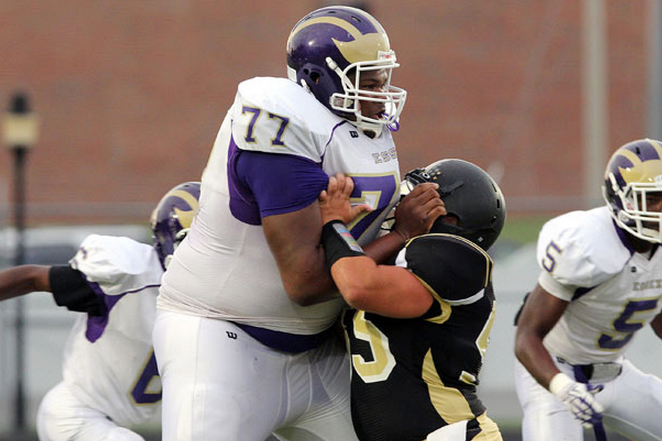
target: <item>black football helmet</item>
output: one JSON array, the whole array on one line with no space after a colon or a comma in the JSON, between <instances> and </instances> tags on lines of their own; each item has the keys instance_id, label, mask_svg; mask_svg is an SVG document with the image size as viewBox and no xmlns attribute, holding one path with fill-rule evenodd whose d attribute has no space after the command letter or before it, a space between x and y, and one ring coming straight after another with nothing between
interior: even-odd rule
<instances>
[{"instance_id":1,"label":"black football helmet","mask_svg":"<svg viewBox=\"0 0 662 441\"><path fill-rule=\"evenodd\" d=\"M444 159L433 163L424 168L413 170L407 173L403 182L403 193L407 193L417 185L424 182L436 182L439 186L438 191L447 211L447 215L451 215L457 217L457 225L452 225L444 222L442 217L436 220L431 229L430 233L443 233L454 234L470 240L485 250L489 249L499 236L505 222L506 214L505 199L499 187L490 175L474 164L460 159Z\"/></svg>"},{"instance_id":2,"label":"black football helmet","mask_svg":"<svg viewBox=\"0 0 662 441\"><path fill-rule=\"evenodd\" d=\"M176 248L188 233L198 209L198 202L200 194L200 182L186 182L176 186L166 193L153 211L150 220L150 225L152 232L153 245L158 255L163 268L166 269Z\"/></svg>"}]
</instances>

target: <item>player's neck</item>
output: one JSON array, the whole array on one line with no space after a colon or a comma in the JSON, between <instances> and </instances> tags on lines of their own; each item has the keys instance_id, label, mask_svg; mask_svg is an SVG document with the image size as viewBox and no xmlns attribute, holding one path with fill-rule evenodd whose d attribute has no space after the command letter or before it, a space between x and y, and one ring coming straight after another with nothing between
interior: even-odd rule
<instances>
[{"instance_id":1,"label":"player's neck","mask_svg":"<svg viewBox=\"0 0 662 441\"><path fill-rule=\"evenodd\" d=\"M630 246L636 253L649 254L646 258L651 258L656 248L653 243L637 238L627 233L627 239Z\"/></svg>"}]
</instances>

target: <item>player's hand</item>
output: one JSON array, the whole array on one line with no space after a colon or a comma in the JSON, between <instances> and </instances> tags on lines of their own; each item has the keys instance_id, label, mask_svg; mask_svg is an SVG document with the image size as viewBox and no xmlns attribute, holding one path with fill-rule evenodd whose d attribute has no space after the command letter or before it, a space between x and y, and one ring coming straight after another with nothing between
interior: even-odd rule
<instances>
[{"instance_id":1,"label":"player's hand","mask_svg":"<svg viewBox=\"0 0 662 441\"><path fill-rule=\"evenodd\" d=\"M406 240L415 236L428 233L432 225L437 218L446 214L446 210L444 204L437 191L438 184L429 182L416 185L399 203L396 208L395 215L395 223L394 230L400 234Z\"/></svg>"},{"instance_id":2,"label":"player's hand","mask_svg":"<svg viewBox=\"0 0 662 441\"><path fill-rule=\"evenodd\" d=\"M552 378L549 389L569 410L575 419L579 420L585 428L590 428L596 423L601 422L602 418L603 407L595 400L593 394L598 392L603 389L600 387L589 386L575 381L565 374L559 373Z\"/></svg>"},{"instance_id":3,"label":"player's hand","mask_svg":"<svg viewBox=\"0 0 662 441\"><path fill-rule=\"evenodd\" d=\"M330 177L327 189L322 191L319 197L319 203L322 219L322 223L324 224L332 220L340 220L346 224L362 213L373 210L370 206L366 204L352 206L350 203L350 195L353 191L354 185L350 177L338 173L337 175Z\"/></svg>"}]
</instances>

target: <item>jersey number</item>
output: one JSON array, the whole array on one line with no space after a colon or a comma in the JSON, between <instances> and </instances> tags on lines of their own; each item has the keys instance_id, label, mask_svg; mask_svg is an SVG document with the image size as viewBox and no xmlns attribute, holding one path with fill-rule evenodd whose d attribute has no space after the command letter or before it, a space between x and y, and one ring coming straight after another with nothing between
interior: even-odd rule
<instances>
[{"instance_id":1,"label":"jersey number","mask_svg":"<svg viewBox=\"0 0 662 441\"><path fill-rule=\"evenodd\" d=\"M393 174L381 175L374 175L362 176L349 174L355 185L355 187L350 197L350 201L358 203L367 203L374 209L368 213L361 214L347 226L357 240L371 227L389 205L397 190L397 179Z\"/></svg>"},{"instance_id":2,"label":"jersey number","mask_svg":"<svg viewBox=\"0 0 662 441\"><path fill-rule=\"evenodd\" d=\"M242 106L242 115L247 113L252 113L252 116L248 126L246 135L243 139L248 143L255 143L258 141L254 136L254 129L262 112L262 109L246 106ZM282 141L282 137L289 122L289 118L268 112L269 119L276 120L280 120L280 125L275 134L274 138L271 139L271 145L276 146L285 146L284 142Z\"/></svg>"},{"instance_id":3,"label":"jersey number","mask_svg":"<svg viewBox=\"0 0 662 441\"><path fill-rule=\"evenodd\" d=\"M388 337L384 334L370 321L365 319L365 311L357 311L353 318L353 331L354 337L367 342L370 348L373 360L367 362L363 356L356 354L352 354L352 363L355 370L365 383L371 383L385 381L392 371L396 364L394 356L390 351Z\"/></svg>"},{"instance_id":4,"label":"jersey number","mask_svg":"<svg viewBox=\"0 0 662 441\"><path fill-rule=\"evenodd\" d=\"M556 261L554 255L557 254L557 255L562 253L562 251L558 245L551 241L548 245L546 249L546 253L542 260L542 266L547 272L552 273L556 265Z\"/></svg>"},{"instance_id":5,"label":"jersey number","mask_svg":"<svg viewBox=\"0 0 662 441\"><path fill-rule=\"evenodd\" d=\"M612 324L612 328L616 331L612 334L601 334L597 341L598 347L605 350L618 350L627 344L632 338L635 332L642 328L645 322L644 320L631 320L634 314L654 310L657 306L658 299L647 299L645 300L630 300L625 306L624 310L620 315Z\"/></svg>"},{"instance_id":6,"label":"jersey number","mask_svg":"<svg viewBox=\"0 0 662 441\"><path fill-rule=\"evenodd\" d=\"M138 404L153 404L161 400L162 394L159 374L155 357L153 350L152 350L144 368L136 380L133 388L131 394L134 402ZM152 384L156 382L159 385Z\"/></svg>"}]
</instances>

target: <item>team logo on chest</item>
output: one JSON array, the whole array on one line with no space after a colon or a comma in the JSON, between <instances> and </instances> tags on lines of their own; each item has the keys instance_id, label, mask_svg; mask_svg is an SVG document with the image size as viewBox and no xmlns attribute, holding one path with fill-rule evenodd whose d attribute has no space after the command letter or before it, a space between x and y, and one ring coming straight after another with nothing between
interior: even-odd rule
<instances>
[{"instance_id":1,"label":"team logo on chest","mask_svg":"<svg viewBox=\"0 0 662 441\"><path fill-rule=\"evenodd\" d=\"M634 282L632 290L635 291L642 291L652 289L662 289L662 279L653 279L648 281L640 282Z\"/></svg>"}]
</instances>

